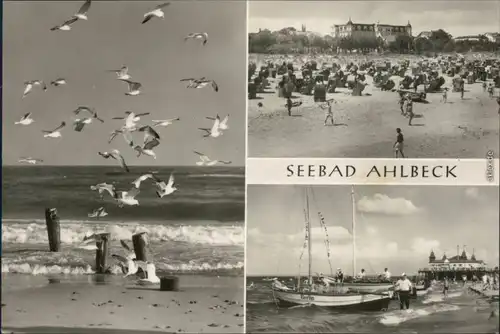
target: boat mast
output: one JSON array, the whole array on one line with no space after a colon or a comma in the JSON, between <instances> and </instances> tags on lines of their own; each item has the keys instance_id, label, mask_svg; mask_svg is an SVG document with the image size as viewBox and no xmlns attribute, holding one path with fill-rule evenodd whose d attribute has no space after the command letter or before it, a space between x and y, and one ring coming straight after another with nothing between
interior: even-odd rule
<instances>
[{"instance_id":1,"label":"boat mast","mask_svg":"<svg viewBox=\"0 0 500 334\"><path fill-rule=\"evenodd\" d=\"M306 187L306 214L308 233L308 279L310 287L312 284L312 258L311 243L312 245L311 238L311 225L310 220L309 203L309 199L307 189Z\"/></svg>"},{"instance_id":2,"label":"boat mast","mask_svg":"<svg viewBox=\"0 0 500 334\"><path fill-rule=\"evenodd\" d=\"M353 277L355 277L356 273L356 248L355 229L356 226L355 221L355 214L356 216L355 207L355 197L354 188L352 185L351 190L352 210L352 261L353 273Z\"/></svg>"}]
</instances>

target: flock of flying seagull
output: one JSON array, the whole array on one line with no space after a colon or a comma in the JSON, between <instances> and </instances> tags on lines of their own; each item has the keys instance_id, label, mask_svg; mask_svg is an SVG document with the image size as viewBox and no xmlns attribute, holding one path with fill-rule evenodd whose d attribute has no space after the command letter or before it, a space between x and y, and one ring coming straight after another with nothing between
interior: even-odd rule
<instances>
[{"instance_id":1,"label":"flock of flying seagull","mask_svg":"<svg viewBox=\"0 0 500 334\"><path fill-rule=\"evenodd\" d=\"M154 150L160 143L160 136L156 129L169 126L180 120L179 116L171 119L153 120L150 125L140 124L141 117L149 115L149 112L137 114L127 110L124 115L111 118L115 120L123 120L124 124L118 129L111 133L108 141L109 145L118 135L122 136L129 147L136 151L137 158L144 155L157 159ZM97 190L102 199L106 192L118 203L118 207L140 205L136 197L140 192L141 183L149 179L156 188L156 193L159 198L172 194L177 190L173 173L166 182L152 173L140 176L132 182L133 187L129 191L115 189L114 184L101 183L90 186L91 190ZM103 119L99 117L95 109L87 106L80 106L72 112L78 117L73 120L73 130L80 133L95 120L104 123ZM132 81L128 66L124 65L119 69L107 71L115 73L118 80L128 85L127 97L141 95L142 83ZM69 31L76 22L88 20L88 13L91 6L91 0L86 0L77 13L59 25L52 27L50 31ZM24 82L25 87L22 97L23 100L36 89L47 91L50 86L56 87L68 85L66 78L57 78L48 85L42 80L32 80ZM198 128L206 133L202 137L218 138L229 128L228 124L229 114L222 121L218 115L215 117L206 117L214 122L211 128ZM187 82L186 88L200 89L209 86L216 92L220 91L216 82L205 77L180 79L181 82ZM120 151L114 149L110 151L97 152L103 159L115 159L126 173L131 172ZM165 14L162 10L171 3L162 3L144 15L142 24L149 22L154 18L165 19ZM67 124L63 120L58 126L51 130L42 130L43 137L49 139L60 138ZM203 153L194 151L199 157L198 166L213 166L220 163L229 165L232 161L212 160ZM201 41L201 45L206 45L208 41L208 33L190 33L184 38L185 42L190 39ZM14 123L18 126L28 126L34 123L31 112L24 115L20 120ZM104 207L100 207L87 215L91 218L100 218L108 215ZM132 264L133 257L120 258L128 267L130 272L137 271L137 264ZM43 160L30 157L23 157L17 160L21 163L34 164L42 163ZM154 276L154 268L149 263L144 265L143 270L148 272L148 278L150 271ZM133 133L144 133L144 139L138 142L133 138Z\"/></svg>"}]
</instances>

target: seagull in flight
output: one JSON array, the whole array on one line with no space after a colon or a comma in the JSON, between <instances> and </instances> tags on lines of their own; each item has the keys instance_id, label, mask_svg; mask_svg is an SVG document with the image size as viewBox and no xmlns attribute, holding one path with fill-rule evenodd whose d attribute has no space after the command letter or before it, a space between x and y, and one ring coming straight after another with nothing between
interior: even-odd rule
<instances>
[{"instance_id":1,"label":"seagull in flight","mask_svg":"<svg viewBox=\"0 0 500 334\"><path fill-rule=\"evenodd\" d=\"M19 125L29 125L33 123L34 121L31 117L32 112L28 112L30 113L27 113L22 117L20 121L15 122L14 124Z\"/></svg>"},{"instance_id":2,"label":"seagull in flight","mask_svg":"<svg viewBox=\"0 0 500 334\"><path fill-rule=\"evenodd\" d=\"M219 163L225 164L229 164L233 163L231 161L215 160L211 160L209 157L202 153L195 151L193 152L200 156L200 161L196 162L196 165L201 166L213 166Z\"/></svg>"},{"instance_id":3,"label":"seagull in flight","mask_svg":"<svg viewBox=\"0 0 500 334\"><path fill-rule=\"evenodd\" d=\"M174 121L179 121L180 119L178 116L177 118L162 120L152 120L153 124L153 127L161 126L166 127L169 125L172 125Z\"/></svg>"},{"instance_id":4,"label":"seagull in flight","mask_svg":"<svg viewBox=\"0 0 500 334\"><path fill-rule=\"evenodd\" d=\"M44 132L44 137L47 138L47 137L54 138L62 137L60 130L66 126L66 123L63 121L58 127L53 130L50 131L46 130L42 130L43 134Z\"/></svg>"},{"instance_id":5,"label":"seagull in flight","mask_svg":"<svg viewBox=\"0 0 500 334\"><path fill-rule=\"evenodd\" d=\"M129 91L125 93L125 95L130 96L136 96L140 94L141 92L141 90L142 84L138 82L134 82L129 80L125 80L121 79L121 81L125 82L129 85L128 86Z\"/></svg>"},{"instance_id":6,"label":"seagull in flight","mask_svg":"<svg viewBox=\"0 0 500 334\"><path fill-rule=\"evenodd\" d=\"M159 145L161 143L156 139L154 138L149 141L145 142L143 146L142 147L138 145L133 148L139 153L137 153L137 157L138 157L142 154L153 157L155 159L156 159L156 155L154 151L153 152L153 148Z\"/></svg>"},{"instance_id":7,"label":"seagull in flight","mask_svg":"<svg viewBox=\"0 0 500 334\"><path fill-rule=\"evenodd\" d=\"M81 132L86 124L90 124L92 121L92 119L90 118L84 118L82 119L75 119L73 125L74 130L77 132Z\"/></svg>"},{"instance_id":8,"label":"seagull in flight","mask_svg":"<svg viewBox=\"0 0 500 334\"><path fill-rule=\"evenodd\" d=\"M108 72L115 72L118 80L130 80L131 78L131 77L128 73L129 70L127 66L125 65L123 65L121 69L117 70L108 70Z\"/></svg>"},{"instance_id":9,"label":"seagull in flight","mask_svg":"<svg viewBox=\"0 0 500 334\"><path fill-rule=\"evenodd\" d=\"M92 190L98 190L99 194L101 197L102 199L104 191L107 191L113 198L115 195L115 189L114 185L105 183L100 183L96 185L91 185L90 188Z\"/></svg>"},{"instance_id":10,"label":"seagull in flight","mask_svg":"<svg viewBox=\"0 0 500 334\"><path fill-rule=\"evenodd\" d=\"M50 84L56 87L62 85L66 85L67 83L65 79L63 78L58 78L58 79L51 81L51 83Z\"/></svg>"},{"instance_id":11,"label":"seagull in flight","mask_svg":"<svg viewBox=\"0 0 500 334\"><path fill-rule=\"evenodd\" d=\"M25 163L34 165L38 163L43 163L43 160L30 157L22 157L17 161L20 163Z\"/></svg>"},{"instance_id":12,"label":"seagull in flight","mask_svg":"<svg viewBox=\"0 0 500 334\"><path fill-rule=\"evenodd\" d=\"M154 176L152 177L155 181L155 186L156 184L157 189L156 193L159 198L163 198L163 197L171 194L177 190L176 186L175 185L175 181L173 173L172 173L169 178L168 183L166 183L162 180Z\"/></svg>"},{"instance_id":13,"label":"seagull in flight","mask_svg":"<svg viewBox=\"0 0 500 334\"><path fill-rule=\"evenodd\" d=\"M111 119L120 120L125 120L125 124L124 128L128 129L130 131L135 131L136 129L137 124L136 124L140 119L141 116L149 115L150 113L149 112L145 113L136 114L130 111L126 111L125 114L128 116L114 117Z\"/></svg>"},{"instance_id":14,"label":"seagull in flight","mask_svg":"<svg viewBox=\"0 0 500 334\"><path fill-rule=\"evenodd\" d=\"M196 79L197 78L188 78L179 80L182 82L187 81L189 81L189 85L185 88L203 88L207 86L210 83L215 92L218 92L219 89L217 83L213 80L209 80L204 77Z\"/></svg>"},{"instance_id":15,"label":"seagull in flight","mask_svg":"<svg viewBox=\"0 0 500 334\"><path fill-rule=\"evenodd\" d=\"M88 112L92 117L93 118L99 120L102 124L105 121L98 117L97 113L94 108L90 108L85 106L80 106L75 110L72 112L76 115L77 115L81 112L84 111Z\"/></svg>"},{"instance_id":16,"label":"seagull in flight","mask_svg":"<svg viewBox=\"0 0 500 334\"><path fill-rule=\"evenodd\" d=\"M97 153L103 157L103 158L107 159L111 158L117 160L120 164L123 169L127 172L131 172L130 171L123 157L119 151L115 149L110 152L99 152Z\"/></svg>"},{"instance_id":17,"label":"seagull in flight","mask_svg":"<svg viewBox=\"0 0 500 334\"><path fill-rule=\"evenodd\" d=\"M91 218L97 218L104 217L108 215L108 213L106 212L104 207L100 207L100 208L93 210L93 212L88 214L88 217Z\"/></svg>"},{"instance_id":18,"label":"seagull in flight","mask_svg":"<svg viewBox=\"0 0 500 334\"><path fill-rule=\"evenodd\" d=\"M53 31L58 30L67 31L71 30L71 24L72 24L79 20L88 20L87 13L90 8L91 4L91 0L86 0L85 2L80 8L77 13L60 25L54 27L49 30Z\"/></svg>"},{"instance_id":19,"label":"seagull in flight","mask_svg":"<svg viewBox=\"0 0 500 334\"><path fill-rule=\"evenodd\" d=\"M220 117L217 115L214 121L214 123L211 129L203 128L199 128L199 129L204 131L207 133L203 136L206 137L211 137L216 138L222 135L223 135L223 133L220 129L219 124L220 126Z\"/></svg>"},{"instance_id":20,"label":"seagull in flight","mask_svg":"<svg viewBox=\"0 0 500 334\"><path fill-rule=\"evenodd\" d=\"M139 189L135 187L133 187L128 191L119 191L115 192L115 198L118 203L119 207L123 207L125 205L133 206L134 205L139 205L139 204L138 200L134 198L140 193Z\"/></svg>"},{"instance_id":21,"label":"seagull in flight","mask_svg":"<svg viewBox=\"0 0 500 334\"><path fill-rule=\"evenodd\" d=\"M146 142L149 138L160 140L160 136L159 135L151 126L147 125L145 126L143 126L138 129L139 132L144 132L144 142Z\"/></svg>"},{"instance_id":22,"label":"seagull in flight","mask_svg":"<svg viewBox=\"0 0 500 334\"><path fill-rule=\"evenodd\" d=\"M115 137L119 134L122 134L124 138L128 145L129 146L133 147L134 144L133 139L131 132L131 131L135 131L135 129L129 129L124 126L121 129L115 130L110 134L110 139L109 137L108 143L111 143Z\"/></svg>"},{"instance_id":23,"label":"seagull in flight","mask_svg":"<svg viewBox=\"0 0 500 334\"><path fill-rule=\"evenodd\" d=\"M186 41L189 39L198 39L203 41L202 44L203 45L205 45L208 41L208 33L204 32L202 33L192 33L188 34L185 38L185 42Z\"/></svg>"},{"instance_id":24,"label":"seagull in flight","mask_svg":"<svg viewBox=\"0 0 500 334\"><path fill-rule=\"evenodd\" d=\"M120 255L114 254L111 255L112 257L120 262L122 269L126 269L126 273L125 277L136 274L140 267L145 273L147 270L146 262L142 261L137 261L135 254L128 244L123 240L119 240L122 246L127 252L128 250L128 255L124 257Z\"/></svg>"},{"instance_id":25,"label":"seagull in flight","mask_svg":"<svg viewBox=\"0 0 500 334\"><path fill-rule=\"evenodd\" d=\"M141 183L142 182L146 180L151 178L152 179L154 178L153 174L150 173L142 175L132 182L136 188L139 188Z\"/></svg>"},{"instance_id":26,"label":"seagull in flight","mask_svg":"<svg viewBox=\"0 0 500 334\"><path fill-rule=\"evenodd\" d=\"M228 115L221 121L220 121L219 125L219 129L221 130L225 130L229 129L229 126L227 124L229 117L229 115ZM215 120L217 119L213 117L205 117L208 119L216 121Z\"/></svg>"},{"instance_id":27,"label":"seagull in flight","mask_svg":"<svg viewBox=\"0 0 500 334\"><path fill-rule=\"evenodd\" d=\"M156 6L153 10L144 14L144 18L142 22L142 24L144 24L151 20L154 17L156 17L164 19L164 15L165 15L162 9L171 4L168 2Z\"/></svg>"},{"instance_id":28,"label":"seagull in flight","mask_svg":"<svg viewBox=\"0 0 500 334\"><path fill-rule=\"evenodd\" d=\"M28 81L24 82L25 88L22 98L25 98L32 90L34 86L41 86L44 91L48 90L47 89L47 87L43 80L32 80L30 81Z\"/></svg>"}]
</instances>

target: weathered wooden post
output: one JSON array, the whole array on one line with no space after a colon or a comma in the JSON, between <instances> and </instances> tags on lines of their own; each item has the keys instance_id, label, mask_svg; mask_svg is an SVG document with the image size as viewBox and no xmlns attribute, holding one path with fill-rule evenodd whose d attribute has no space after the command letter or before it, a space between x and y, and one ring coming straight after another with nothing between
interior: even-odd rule
<instances>
[{"instance_id":1,"label":"weathered wooden post","mask_svg":"<svg viewBox=\"0 0 500 334\"><path fill-rule=\"evenodd\" d=\"M57 214L57 208L45 208L45 217L47 229L49 245L50 252L60 252L60 220Z\"/></svg>"},{"instance_id":2,"label":"weathered wooden post","mask_svg":"<svg viewBox=\"0 0 500 334\"><path fill-rule=\"evenodd\" d=\"M96 273L101 274L105 273L107 269L107 260L109 251L108 246L108 242L110 239L110 233L103 233L96 235L96 248L97 246L96 252L95 267Z\"/></svg>"},{"instance_id":3,"label":"weathered wooden post","mask_svg":"<svg viewBox=\"0 0 500 334\"><path fill-rule=\"evenodd\" d=\"M160 291L178 291L179 288L178 277L172 276L166 276L164 277L160 277Z\"/></svg>"},{"instance_id":4,"label":"weathered wooden post","mask_svg":"<svg viewBox=\"0 0 500 334\"><path fill-rule=\"evenodd\" d=\"M136 260L141 261L147 262L149 258L148 249L148 237L147 232L142 232L134 235L132 237L133 246L136 257Z\"/></svg>"}]
</instances>

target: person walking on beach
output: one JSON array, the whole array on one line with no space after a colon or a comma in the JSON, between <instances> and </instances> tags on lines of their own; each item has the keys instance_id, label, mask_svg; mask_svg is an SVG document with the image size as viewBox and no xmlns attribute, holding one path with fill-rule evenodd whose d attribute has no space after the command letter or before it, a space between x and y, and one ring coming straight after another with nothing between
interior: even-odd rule
<instances>
[{"instance_id":1,"label":"person walking on beach","mask_svg":"<svg viewBox=\"0 0 500 334\"><path fill-rule=\"evenodd\" d=\"M400 108L402 116L403 115L405 115L405 109L404 111L405 103L405 97L404 95L400 97L399 102L398 101Z\"/></svg>"},{"instance_id":2,"label":"person walking on beach","mask_svg":"<svg viewBox=\"0 0 500 334\"><path fill-rule=\"evenodd\" d=\"M442 102L445 103L447 103L447 93L448 89L446 87L443 92L442 98Z\"/></svg>"},{"instance_id":3,"label":"person walking on beach","mask_svg":"<svg viewBox=\"0 0 500 334\"><path fill-rule=\"evenodd\" d=\"M407 309L409 309L410 303L410 296L412 288L412 283L407 277L405 273L402 273L401 278L396 282L395 289L398 293L400 305L400 310Z\"/></svg>"},{"instance_id":4,"label":"person walking on beach","mask_svg":"<svg viewBox=\"0 0 500 334\"><path fill-rule=\"evenodd\" d=\"M489 97L492 98L494 97L494 88L492 84L490 83L488 87L488 89Z\"/></svg>"},{"instance_id":5,"label":"person walking on beach","mask_svg":"<svg viewBox=\"0 0 500 334\"><path fill-rule=\"evenodd\" d=\"M445 277L444 282L443 288L443 292L444 298L447 298L448 297L449 283L448 277Z\"/></svg>"},{"instance_id":6,"label":"person walking on beach","mask_svg":"<svg viewBox=\"0 0 500 334\"><path fill-rule=\"evenodd\" d=\"M483 82L482 86L483 90L483 92L486 92L487 88L487 86L486 82Z\"/></svg>"},{"instance_id":7,"label":"person walking on beach","mask_svg":"<svg viewBox=\"0 0 500 334\"><path fill-rule=\"evenodd\" d=\"M288 115L291 116L291 110L293 106L293 103L290 97L287 97L287 101L286 106L288 111Z\"/></svg>"},{"instance_id":8,"label":"person walking on beach","mask_svg":"<svg viewBox=\"0 0 500 334\"><path fill-rule=\"evenodd\" d=\"M463 79L460 85L461 100L462 99L463 101L465 89L465 85L463 81Z\"/></svg>"},{"instance_id":9,"label":"person walking on beach","mask_svg":"<svg viewBox=\"0 0 500 334\"><path fill-rule=\"evenodd\" d=\"M325 115L324 126L328 125L327 124L328 119L329 120L331 121L331 125L333 125L335 124L333 116L332 107L333 100L328 100L327 102L326 100L326 105L321 105L320 108L323 108L321 109L326 110Z\"/></svg>"},{"instance_id":10,"label":"person walking on beach","mask_svg":"<svg viewBox=\"0 0 500 334\"><path fill-rule=\"evenodd\" d=\"M497 104L499 105L498 114L500 114L500 96L498 97L497 98Z\"/></svg>"},{"instance_id":11,"label":"person walking on beach","mask_svg":"<svg viewBox=\"0 0 500 334\"><path fill-rule=\"evenodd\" d=\"M408 97L406 105L406 114L407 114L409 118L409 122L408 125L410 126L413 124L411 124L414 117L413 108L413 102L411 98L412 97Z\"/></svg>"},{"instance_id":12,"label":"person walking on beach","mask_svg":"<svg viewBox=\"0 0 500 334\"><path fill-rule=\"evenodd\" d=\"M393 146L395 153L395 158L398 158L400 153L403 159L404 158L405 158L403 151L404 142L404 138L400 128L395 129L397 133L397 137L396 141Z\"/></svg>"}]
</instances>

